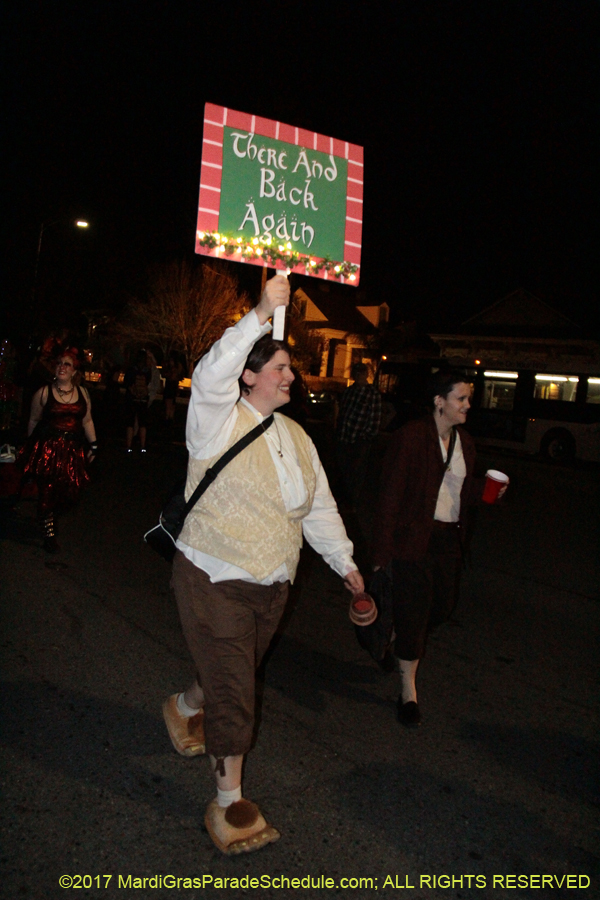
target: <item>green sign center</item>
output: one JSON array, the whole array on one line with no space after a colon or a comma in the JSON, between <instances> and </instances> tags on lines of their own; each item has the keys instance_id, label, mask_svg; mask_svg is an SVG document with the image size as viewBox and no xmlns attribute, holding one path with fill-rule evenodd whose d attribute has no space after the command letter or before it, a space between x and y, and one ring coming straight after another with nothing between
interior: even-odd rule
<instances>
[{"instance_id":1,"label":"green sign center","mask_svg":"<svg viewBox=\"0 0 600 900\"><path fill-rule=\"evenodd\" d=\"M225 126L224 137L219 231L234 237L239 236L249 241L255 238L270 239L275 244L291 245L293 251L320 258L325 257L340 261L344 259L347 182L347 163L345 159Z\"/></svg>"}]
</instances>

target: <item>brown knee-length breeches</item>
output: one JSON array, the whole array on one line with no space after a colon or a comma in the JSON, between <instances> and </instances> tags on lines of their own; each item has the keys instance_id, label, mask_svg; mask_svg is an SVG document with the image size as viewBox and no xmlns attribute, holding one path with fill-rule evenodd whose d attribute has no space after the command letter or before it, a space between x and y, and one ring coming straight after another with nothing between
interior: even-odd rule
<instances>
[{"instance_id":1,"label":"brown knee-length breeches","mask_svg":"<svg viewBox=\"0 0 600 900\"><path fill-rule=\"evenodd\" d=\"M205 694L205 732L207 752L217 758L246 754L250 748L254 724L255 702L255 671L268 647L280 621L287 599L289 582L266 586L238 580L211 583L209 576L178 551L174 559L172 580L185 639L196 666L199 682Z\"/></svg>"}]
</instances>

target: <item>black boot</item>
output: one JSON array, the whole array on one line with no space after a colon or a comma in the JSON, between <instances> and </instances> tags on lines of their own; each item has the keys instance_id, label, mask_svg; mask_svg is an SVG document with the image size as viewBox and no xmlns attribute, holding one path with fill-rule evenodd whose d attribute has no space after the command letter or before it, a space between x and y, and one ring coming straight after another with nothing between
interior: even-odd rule
<instances>
[{"instance_id":1,"label":"black boot","mask_svg":"<svg viewBox=\"0 0 600 900\"><path fill-rule=\"evenodd\" d=\"M60 547L56 538L54 522L54 517L52 512L44 517L43 521L44 533L44 548L47 553L55 553L59 551Z\"/></svg>"}]
</instances>

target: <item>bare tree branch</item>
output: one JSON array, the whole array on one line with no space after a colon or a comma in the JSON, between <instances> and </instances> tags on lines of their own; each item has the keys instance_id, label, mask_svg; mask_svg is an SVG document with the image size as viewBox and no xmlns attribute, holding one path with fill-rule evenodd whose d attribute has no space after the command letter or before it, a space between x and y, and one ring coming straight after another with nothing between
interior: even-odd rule
<instances>
[{"instance_id":1,"label":"bare tree branch","mask_svg":"<svg viewBox=\"0 0 600 900\"><path fill-rule=\"evenodd\" d=\"M249 297L240 291L238 281L230 275L219 272L205 264L195 267L184 261L176 261L151 271L145 295L130 302L118 326L121 337L128 343L149 344L159 348L165 358L174 350L181 352L185 357L189 375L196 362L222 334L224 330L235 322L249 305Z\"/></svg>"}]
</instances>

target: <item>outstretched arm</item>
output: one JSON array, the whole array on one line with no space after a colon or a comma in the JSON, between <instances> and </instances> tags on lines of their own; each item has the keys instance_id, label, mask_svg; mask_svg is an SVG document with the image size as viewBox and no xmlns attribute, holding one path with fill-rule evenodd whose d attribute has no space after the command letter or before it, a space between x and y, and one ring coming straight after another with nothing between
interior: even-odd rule
<instances>
[{"instance_id":1,"label":"outstretched arm","mask_svg":"<svg viewBox=\"0 0 600 900\"><path fill-rule=\"evenodd\" d=\"M199 362L192 376L192 391L187 420L186 434L189 453L196 458L205 458L220 452L229 435L224 427L231 416L239 397L238 379L242 373L246 359L256 341L270 330L268 319L276 307L289 303L289 284L286 279L277 276L267 282L258 306L234 325L226 330L222 337Z\"/></svg>"}]
</instances>

